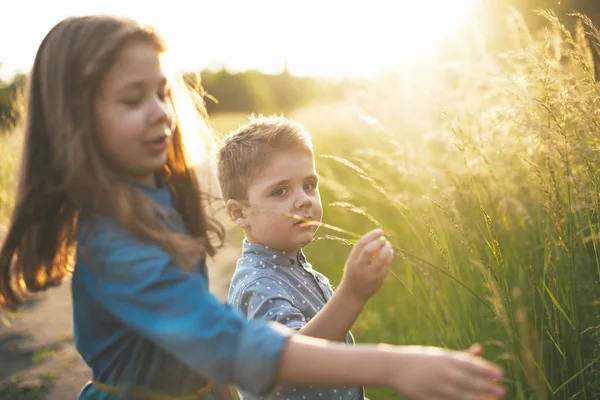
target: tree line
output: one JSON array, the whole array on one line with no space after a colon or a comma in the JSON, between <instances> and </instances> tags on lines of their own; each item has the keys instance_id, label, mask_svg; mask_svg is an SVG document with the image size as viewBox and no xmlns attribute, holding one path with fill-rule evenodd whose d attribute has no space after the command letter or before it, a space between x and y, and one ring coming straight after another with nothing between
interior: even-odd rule
<instances>
[{"instance_id":1,"label":"tree line","mask_svg":"<svg viewBox=\"0 0 600 400\"><path fill-rule=\"evenodd\" d=\"M279 74L265 74L258 71L247 71L236 73L231 72L226 69L215 71L204 71L200 73L190 73L184 74L184 78L191 88L198 87L198 75L202 76L200 82L207 110L210 115L227 112L239 112L272 113L291 110L305 105L316 100L333 99L340 98L353 83L349 80L333 80L294 76L284 70ZM27 81L27 74L18 74L9 82L0 82L0 131L7 131L21 118L23 111L23 105L22 100Z\"/></svg>"}]
</instances>

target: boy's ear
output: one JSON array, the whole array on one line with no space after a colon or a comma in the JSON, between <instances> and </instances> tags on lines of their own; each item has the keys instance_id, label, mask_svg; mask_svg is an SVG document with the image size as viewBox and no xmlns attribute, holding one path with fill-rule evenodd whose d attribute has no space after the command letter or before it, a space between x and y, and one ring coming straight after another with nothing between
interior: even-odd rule
<instances>
[{"instance_id":1,"label":"boy's ear","mask_svg":"<svg viewBox=\"0 0 600 400\"><path fill-rule=\"evenodd\" d=\"M226 205L227 213L230 219L234 224L240 228L244 229L249 226L249 222L246 211L245 211L243 206L241 202L231 199L227 199Z\"/></svg>"}]
</instances>

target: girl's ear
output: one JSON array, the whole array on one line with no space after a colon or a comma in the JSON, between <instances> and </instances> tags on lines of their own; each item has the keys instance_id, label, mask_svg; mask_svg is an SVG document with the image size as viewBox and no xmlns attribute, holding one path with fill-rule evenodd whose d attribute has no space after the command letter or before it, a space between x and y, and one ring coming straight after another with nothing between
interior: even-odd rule
<instances>
[{"instance_id":1,"label":"girl's ear","mask_svg":"<svg viewBox=\"0 0 600 400\"><path fill-rule=\"evenodd\" d=\"M249 227L249 220L247 212L241 202L232 199L228 199L226 203L226 207L229 218L235 225L242 229L245 229Z\"/></svg>"}]
</instances>

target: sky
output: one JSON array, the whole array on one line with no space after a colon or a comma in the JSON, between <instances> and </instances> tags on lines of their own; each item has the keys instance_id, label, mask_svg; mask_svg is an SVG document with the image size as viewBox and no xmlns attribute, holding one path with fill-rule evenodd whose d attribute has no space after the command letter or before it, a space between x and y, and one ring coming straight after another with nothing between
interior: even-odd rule
<instances>
[{"instance_id":1,"label":"sky","mask_svg":"<svg viewBox=\"0 0 600 400\"><path fill-rule=\"evenodd\" d=\"M28 72L35 56L38 46L47 32L57 23L68 16L100 13L129 16L153 25L163 34L169 46L171 59L180 70L198 70L223 66L233 71L257 69L267 73L279 73L286 62L291 73L299 75L348 76L364 76L373 74L384 68L421 55L463 24L473 5L484 0L367 0L359 3L333 0L172 0L168 2L123 0L81 1L57 0L43 2L36 0L9 0L0 2L0 78L8 79L16 72Z\"/></svg>"}]
</instances>

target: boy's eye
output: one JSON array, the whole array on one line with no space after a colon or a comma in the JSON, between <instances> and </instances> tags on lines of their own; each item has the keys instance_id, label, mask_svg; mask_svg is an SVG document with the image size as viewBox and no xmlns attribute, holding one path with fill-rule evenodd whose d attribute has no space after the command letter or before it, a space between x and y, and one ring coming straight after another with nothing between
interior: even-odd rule
<instances>
[{"instance_id":1,"label":"boy's eye","mask_svg":"<svg viewBox=\"0 0 600 400\"><path fill-rule=\"evenodd\" d=\"M312 183L306 183L304 186L304 190L308 192L312 191L316 189L316 184Z\"/></svg>"},{"instance_id":2,"label":"boy's eye","mask_svg":"<svg viewBox=\"0 0 600 400\"><path fill-rule=\"evenodd\" d=\"M283 188L279 188L275 190L272 193L273 196L282 196L286 194L287 193L287 189Z\"/></svg>"}]
</instances>

